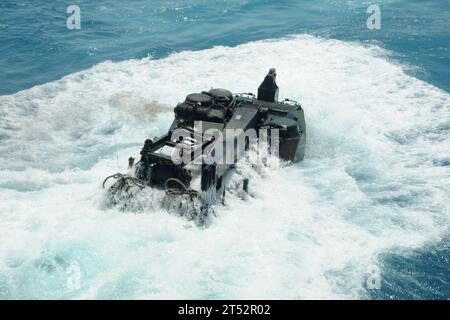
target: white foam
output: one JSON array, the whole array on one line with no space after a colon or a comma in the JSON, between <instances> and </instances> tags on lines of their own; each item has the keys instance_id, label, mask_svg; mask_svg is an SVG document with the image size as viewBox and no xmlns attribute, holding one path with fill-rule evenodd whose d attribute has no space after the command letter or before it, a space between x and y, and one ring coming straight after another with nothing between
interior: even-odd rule
<instances>
[{"instance_id":1,"label":"white foam","mask_svg":"<svg viewBox=\"0 0 450 320\"><path fill-rule=\"evenodd\" d=\"M85 71L13 95L0 97L0 134L1 139L0 204L0 298L118 298L357 298L366 295L364 285L368 266L379 263L377 255L388 251L420 247L443 236L449 221L448 190L450 178L443 153L449 150L449 94L410 76L379 47L304 36L248 43L234 48L220 47L194 52L181 52L160 60L131 60L118 63L105 62ZM115 153L119 152L119 164L125 168L129 155L138 156L143 139L165 132L172 118L171 107L188 93L222 86L236 92L254 92L271 66L277 67L281 96L301 100L306 113L308 131L306 160L301 164L280 169L273 176L253 178L250 185L252 197L244 201L232 193L207 229L200 229L185 220L157 208L141 214L125 213L104 209L101 183L104 177L117 171ZM81 289L68 290L66 268L75 263L81 267ZM112 131L118 144L114 148ZM149 114L140 116L142 109Z\"/></svg>"}]
</instances>

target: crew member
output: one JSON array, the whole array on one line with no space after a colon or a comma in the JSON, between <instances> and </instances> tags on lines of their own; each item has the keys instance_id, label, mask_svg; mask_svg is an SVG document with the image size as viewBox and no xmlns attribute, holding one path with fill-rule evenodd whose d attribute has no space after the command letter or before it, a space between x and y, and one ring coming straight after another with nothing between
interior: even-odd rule
<instances>
[{"instance_id":1,"label":"crew member","mask_svg":"<svg viewBox=\"0 0 450 320\"><path fill-rule=\"evenodd\" d=\"M276 76L277 76L275 68L270 68L269 72L260 86L258 90L258 100L261 100L271 102L277 102L278 100L278 95L279 89L276 83Z\"/></svg>"}]
</instances>

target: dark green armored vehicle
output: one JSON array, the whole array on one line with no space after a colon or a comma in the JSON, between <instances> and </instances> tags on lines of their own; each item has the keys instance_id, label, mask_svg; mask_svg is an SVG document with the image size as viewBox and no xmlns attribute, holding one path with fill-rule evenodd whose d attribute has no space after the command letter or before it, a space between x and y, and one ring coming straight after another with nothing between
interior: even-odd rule
<instances>
[{"instance_id":1,"label":"dark green armored vehicle","mask_svg":"<svg viewBox=\"0 0 450 320\"><path fill-rule=\"evenodd\" d=\"M125 193L130 196L130 188L134 186L141 188L154 188L165 190L167 196L175 201L178 196L201 202L197 219L201 224L207 215L211 206L224 196L226 182L224 178L234 167L238 161L242 161L251 147L260 144L282 160L295 162L303 159L305 150L305 126L304 111L299 103L289 100L278 102L278 88L275 81L276 73L272 68L266 78L259 88L257 97L252 94L234 94L224 89L213 89L199 93L190 94L174 108L175 118L167 133L154 140L147 139L141 151L140 159L134 166L134 159L130 158L130 167L135 174L127 175L117 174L111 177L119 179L108 191L108 198L115 202L125 197L117 197L117 193ZM242 187L246 192L252 181L244 180Z\"/></svg>"}]
</instances>

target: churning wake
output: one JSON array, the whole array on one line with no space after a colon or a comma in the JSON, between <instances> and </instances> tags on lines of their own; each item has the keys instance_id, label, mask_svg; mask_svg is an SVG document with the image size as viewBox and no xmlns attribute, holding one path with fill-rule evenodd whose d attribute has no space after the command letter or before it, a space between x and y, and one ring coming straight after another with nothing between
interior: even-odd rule
<instances>
[{"instance_id":1,"label":"churning wake","mask_svg":"<svg viewBox=\"0 0 450 320\"><path fill-rule=\"evenodd\" d=\"M387 273L378 257L381 253L402 251L438 241L448 234L450 185L450 94L406 74L404 67L390 60L389 53L376 46L301 36L281 39L254 42L234 47L216 47L208 50L179 52L160 60L131 60L118 63L104 62L88 70L69 75L60 80L0 98L0 299L23 298L207 298L294 298L365 298L368 267L376 266ZM173 117L173 106L189 93L220 86L235 92L254 92L270 66L277 66L280 96L301 100L306 116L308 137L305 161L253 179L250 198L231 194L225 205L217 207L212 223L204 230L154 204L139 213L125 213L104 207L103 178L126 167L129 155L138 156L143 141L166 132ZM67 286L73 270L79 270L79 286Z\"/></svg>"}]
</instances>

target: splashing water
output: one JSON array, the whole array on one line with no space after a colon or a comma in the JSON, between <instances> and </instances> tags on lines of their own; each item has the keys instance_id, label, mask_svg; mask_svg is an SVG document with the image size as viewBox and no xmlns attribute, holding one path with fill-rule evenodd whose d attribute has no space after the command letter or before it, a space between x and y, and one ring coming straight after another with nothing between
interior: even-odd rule
<instances>
[{"instance_id":1,"label":"splashing water","mask_svg":"<svg viewBox=\"0 0 450 320\"><path fill-rule=\"evenodd\" d=\"M366 285L367 269L372 266L383 267L379 256L388 252L419 248L438 241L448 234L449 206L450 95L405 73L404 67L389 59L389 53L377 47L301 35L281 39L252 42L235 47L219 47L194 52L184 51L159 60L130 60L118 63L104 62L88 70L69 75L60 80L0 98L0 189L0 298L240 298L359 298L368 296ZM308 134L306 158L304 162L252 179L248 199L231 194L224 207L218 206L210 227L203 229L157 206L139 214L121 212L103 207L102 178L116 171L115 153L119 154L119 163L125 166L130 155L137 156L143 141L166 131L173 117L172 107L188 93L220 86L239 93L254 91L270 65L277 67L281 96L301 101L305 110ZM76 288L67 285L73 265L79 267L80 285ZM114 120L110 121L109 106ZM118 144L112 144L114 134Z\"/></svg>"}]
</instances>

